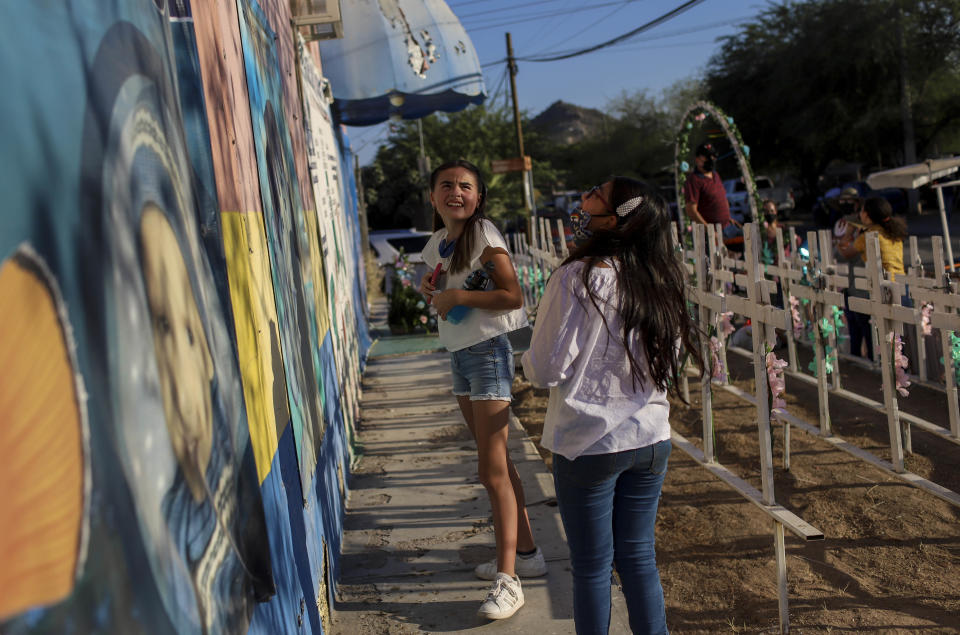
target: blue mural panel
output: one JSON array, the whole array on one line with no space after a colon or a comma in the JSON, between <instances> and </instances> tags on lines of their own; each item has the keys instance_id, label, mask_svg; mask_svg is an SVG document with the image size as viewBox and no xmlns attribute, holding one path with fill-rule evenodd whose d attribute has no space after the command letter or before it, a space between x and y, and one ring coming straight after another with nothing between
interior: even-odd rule
<instances>
[{"instance_id":1,"label":"blue mural panel","mask_svg":"<svg viewBox=\"0 0 960 635\"><path fill-rule=\"evenodd\" d=\"M83 388L78 400L87 424L80 476L61 485L87 499L75 545L84 552L60 598L25 596L16 606L0 602L2 632L105 632L198 633L245 632L258 602L267 602L276 592L262 498L252 457L228 309L214 269L220 270L217 233L209 234L210 194L197 181L204 166L191 162L178 95L174 48L166 2L5 3L0 9L0 74L18 97L0 102L0 182L7 198L0 222L0 263L11 263L11 272L41 270L46 287L55 288L74 372ZM9 359L24 360L31 350L0 332ZM1 295L0 314L11 313L24 297Z\"/></svg>"}]
</instances>

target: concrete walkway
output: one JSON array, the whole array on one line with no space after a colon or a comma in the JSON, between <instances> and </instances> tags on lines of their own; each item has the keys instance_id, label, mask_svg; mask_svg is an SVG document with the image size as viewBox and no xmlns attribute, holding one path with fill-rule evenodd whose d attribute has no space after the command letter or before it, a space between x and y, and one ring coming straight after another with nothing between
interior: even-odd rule
<instances>
[{"instance_id":1,"label":"concrete walkway","mask_svg":"<svg viewBox=\"0 0 960 635\"><path fill-rule=\"evenodd\" d=\"M511 415L510 452L523 479L534 534L549 563L548 576L522 581L526 604L510 619L488 622L475 614L491 583L473 577L474 566L495 556L493 526L486 492L477 479L475 445L452 396L448 354L442 351L370 358L364 377L358 440L360 453L351 477L340 575L333 614L333 634L484 632L554 634L574 633L571 578L568 554L551 478L533 443L526 436L518 421ZM629 633L625 605L615 586L611 633Z\"/></svg>"}]
</instances>

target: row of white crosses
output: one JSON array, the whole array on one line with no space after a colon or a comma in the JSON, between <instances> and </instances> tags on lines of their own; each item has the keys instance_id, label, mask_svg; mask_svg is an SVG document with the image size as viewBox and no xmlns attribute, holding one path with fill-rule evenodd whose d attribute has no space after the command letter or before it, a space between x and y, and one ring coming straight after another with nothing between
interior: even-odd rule
<instances>
[{"instance_id":1,"label":"row of white crosses","mask_svg":"<svg viewBox=\"0 0 960 635\"><path fill-rule=\"evenodd\" d=\"M808 232L809 261L802 261L796 248L788 258L781 229L777 229L777 264L758 265L758 269L780 280L786 310L791 295L806 300L811 314L815 377L803 373L797 366L796 344L790 318L786 330L790 376L817 385L820 434L827 437L832 433L829 409L830 392L886 413L890 437L891 461L895 472L904 473L903 451L912 452L910 428L911 424L954 442L960 442L960 415L956 381L953 373L951 331L960 332L960 310L957 292L946 277L926 277L918 264L911 266L907 274L894 282L887 281L879 260L875 234L867 244L874 254L865 267L854 267L855 285L871 294L868 298L850 298L851 309L871 315L878 329L872 329L885 396L881 403L843 389L840 382L838 343L836 330L820 328L825 320L832 321L834 308L844 305L842 291L848 286L847 265L835 262L830 231ZM945 390L950 423L949 430L899 410L894 377L894 349L887 339L887 333L901 333L905 323L917 329L918 351L924 351L922 310L925 303L934 306L929 322L939 330L945 369ZM717 315L730 310L751 317L722 293L725 284L734 283L746 268L745 259L730 258L722 247L720 231L708 226L694 235L696 253L706 256L689 258L697 265L687 270L697 283L690 285L704 331L717 324ZM528 245L516 234L512 238L519 263L527 264L531 272L523 284L528 306L536 306L543 283L568 254L562 239L558 247L551 238L551 228L545 218L531 219L528 234L533 239ZM704 449L706 461L714 460L712 417L704 413ZM935 272L945 272L941 237L932 238ZM790 424L784 423L784 464L789 469ZM912 308L900 306L899 299L908 285L915 302ZM916 237L910 237L911 262L917 263ZM918 365L921 382L929 384L922 356ZM709 385L703 386L705 413L709 413ZM774 282L766 280L764 298L774 289ZM789 245L796 246L794 230L789 229ZM726 346L718 352L726 369ZM557 234L562 235L562 225L555 219ZM684 398L689 398L687 383L683 382ZM703 354L709 353L709 341L705 341ZM826 371L832 360L832 374Z\"/></svg>"},{"instance_id":2,"label":"row of white crosses","mask_svg":"<svg viewBox=\"0 0 960 635\"><path fill-rule=\"evenodd\" d=\"M940 278L941 286L926 283L917 276L904 276L904 280L912 280L915 287L909 290L914 299L914 307L902 307L898 300L906 291L906 283L887 281L882 268L878 236L874 231L866 235L867 259L867 287L870 292L870 299L851 297L849 303L851 310L873 315L879 335L880 364L883 378L884 406L887 415L890 438L891 460L898 472L904 472L903 459L904 446L911 452L910 423L955 442L960 442L960 423L958 419L956 387L952 367L952 354L948 331L960 331L960 298L953 291L953 286L949 279ZM934 305L934 313L930 316L931 324L941 329L941 334L950 429L946 430L916 417L901 416L895 386L894 347L887 344L888 334L900 335L904 324L920 325L922 321L922 306L928 302ZM943 272L944 268L939 237L934 237L936 271ZM922 331L918 349L923 349ZM906 420L908 425L902 428L900 419Z\"/></svg>"},{"instance_id":3,"label":"row of white crosses","mask_svg":"<svg viewBox=\"0 0 960 635\"><path fill-rule=\"evenodd\" d=\"M536 307L550 273L556 269L569 254L565 243L562 223L558 218L551 221L541 217L533 216L528 221L528 232L526 236L519 233L508 234L508 241L518 268L518 277L524 294L525 306L531 311ZM552 228L558 232L560 239L558 244L552 240Z\"/></svg>"},{"instance_id":4,"label":"row of white crosses","mask_svg":"<svg viewBox=\"0 0 960 635\"><path fill-rule=\"evenodd\" d=\"M944 375L949 416L950 434L953 439L960 439L960 404L958 398L958 387L951 363L953 346L951 340L951 332L956 336L960 335L960 294L956 293L957 286L946 272L946 268L943 257L943 239L938 236L932 237L934 252L934 277L928 278L921 276L919 281L913 282L914 276L907 275L907 284L911 284L911 293L922 314L924 304L930 304L932 308L930 316L931 327L940 330L941 355L944 362ZM924 365L921 369L921 379L927 380ZM915 271L912 267L911 274Z\"/></svg>"},{"instance_id":5,"label":"row of white crosses","mask_svg":"<svg viewBox=\"0 0 960 635\"><path fill-rule=\"evenodd\" d=\"M822 532L780 505L775 501L769 392L766 364L766 349L775 343L775 329L788 327L789 313L770 305L768 297L777 288L775 283L765 279L759 258L760 250L756 225L749 223L744 226L746 254L744 261L745 273L732 273L723 267L733 263L724 256L720 231L713 226L693 225L693 250L684 254L684 264L696 283L688 285L688 300L697 305L697 317L702 335L702 354L705 367L702 371L701 383L703 446L702 455L677 433L672 434L675 443L768 514L774 520L774 546L777 569L779 611L781 632L789 632L788 600L784 532L785 526L803 540L823 540ZM721 315L729 310L750 317L751 324L755 377L755 392L752 399L756 406L761 472L761 491L757 490L717 463L713 443L711 360L712 351L708 334L717 324ZM747 297L724 294L723 289L730 282L747 289ZM725 352L722 347L717 353L726 368ZM785 424L785 443L790 438ZM684 375L684 393L689 393ZM739 395L738 390L726 387Z\"/></svg>"},{"instance_id":6,"label":"row of white crosses","mask_svg":"<svg viewBox=\"0 0 960 635\"><path fill-rule=\"evenodd\" d=\"M815 378L797 370L795 348L790 350L790 376L817 385L819 414L819 435L832 441L838 447L893 473L909 483L956 505L960 505L958 494L905 471L902 452L911 452L910 424L954 442L960 441L957 388L953 373L951 331L960 332L960 297L947 278L927 278L915 270L895 283L886 280L879 254L879 244L876 233L866 236L868 252L867 266L854 268L856 288L869 292L869 298L850 298L851 309L873 316L881 335L876 338L880 361L876 365L882 372L884 402L877 402L840 387L839 356L835 357L832 380L826 374L827 346L836 351L836 331L825 337L821 326L824 320L832 320L833 307L842 305L842 292L848 285L847 266L834 262L831 233L825 231L808 233L809 260L805 262L798 257L787 258L783 247L782 232L778 230L777 243L778 265L763 265L766 274L780 278L786 306L790 296L806 299L813 315L813 343L816 373ZM904 323L913 324L922 334L922 306L928 302L935 308L930 315L931 326L941 329L941 347L945 364L946 398L950 419L950 428L946 429L918 417L899 411L895 381L894 343L887 341L887 334L901 332ZM892 460L888 464L832 437L828 400L830 392L885 413L887 417ZM940 237L933 237L936 271L945 272ZM748 267L743 259L720 258L724 268L734 272ZM789 470L789 421L792 417L784 417L784 465ZM907 283L915 300L912 308L901 306L899 300L906 290ZM792 329L786 329L788 343L793 337ZM729 272L716 272L714 277L726 274L729 281ZM730 299L726 297L726 307L733 308ZM911 253L917 254L914 241Z\"/></svg>"},{"instance_id":7,"label":"row of white crosses","mask_svg":"<svg viewBox=\"0 0 960 635\"><path fill-rule=\"evenodd\" d=\"M831 435L828 396L832 392L887 411L894 470L907 481L955 504L960 504L960 496L909 473L904 474L900 427L890 349L883 338L875 348L881 355L880 367L884 369L884 404L878 404L842 389L836 364L831 379L826 371L827 347L837 350L836 332L825 337L820 327L823 319L833 319L833 307L844 305L842 292L848 285L847 266L835 263L830 232L808 233L809 262L802 261L796 249L790 258L786 257L782 230L777 230L777 264L761 264L758 227L749 223L745 228L745 259L730 258L723 247L719 227L693 226L694 250L684 255L690 281L687 298L697 306L697 314L703 333L708 333L723 312L732 311L751 319L756 392L752 397L730 385L722 387L756 403L760 447L762 491L757 491L716 462L712 421L712 394L708 371L702 383L703 453L675 433L674 442L774 518L782 629L787 624L785 562L783 526L805 540L822 538L822 533L777 504L774 495L768 383L765 359L766 347L775 341L775 328L787 333L791 375L818 385L820 430L788 415L784 420L784 468L789 469L789 419L822 436L837 447L882 468L882 462ZM930 319L934 327L940 328L946 371L947 399L951 414L949 432L905 414L907 421L922 422L927 429L940 429L944 436L960 437L960 424L957 420L957 387L953 379L950 331L960 332L960 298L951 286L913 271L904 278L919 308L928 301L935 307ZM883 334L892 332L894 325L908 323L920 326L920 308L909 309L895 304L904 287L884 280L876 236L868 237L868 266L853 272L868 274L856 284L870 293L870 299L852 298L851 308L874 316ZM799 371L789 305L790 295L808 300L813 319L813 344L816 367L816 379ZM550 240L537 239L551 234L541 218L530 226L531 245L516 243L514 251L542 272L544 281L567 254L558 252ZM776 281L766 279L765 274L780 279L785 309L770 306L769 295L776 290ZM940 238L934 236L935 270L944 271ZM747 297L723 294L728 283L747 289ZM704 363L712 358L708 338L704 338ZM797 246L792 228L788 233L790 246ZM726 349L722 347L719 354L726 369ZM684 396L690 393L684 376ZM528 290L538 300L538 289Z\"/></svg>"}]
</instances>

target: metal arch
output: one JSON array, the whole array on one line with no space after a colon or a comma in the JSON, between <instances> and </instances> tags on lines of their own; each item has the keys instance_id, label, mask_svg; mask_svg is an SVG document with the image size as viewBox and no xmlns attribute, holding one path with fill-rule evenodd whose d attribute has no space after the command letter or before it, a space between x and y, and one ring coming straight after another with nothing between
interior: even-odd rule
<instances>
[{"instance_id":1,"label":"metal arch","mask_svg":"<svg viewBox=\"0 0 960 635\"><path fill-rule=\"evenodd\" d=\"M756 221L759 217L757 202L757 190L749 160L732 129L732 125L726 120L726 115L710 102L706 101L697 101L687 108L680 120L680 133L692 112L699 110L705 111L715 120L719 123L736 154L739 168L747 188L749 206L751 221ZM679 186L680 177L679 136L678 134L674 146L674 164L675 190L680 221L682 230L686 223L684 204Z\"/></svg>"}]
</instances>

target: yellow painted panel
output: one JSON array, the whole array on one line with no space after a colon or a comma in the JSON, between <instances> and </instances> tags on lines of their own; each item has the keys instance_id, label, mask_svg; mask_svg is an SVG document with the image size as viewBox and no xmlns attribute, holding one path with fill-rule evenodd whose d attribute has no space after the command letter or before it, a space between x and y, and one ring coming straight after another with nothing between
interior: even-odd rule
<instances>
[{"instance_id":1,"label":"yellow painted panel","mask_svg":"<svg viewBox=\"0 0 960 635\"><path fill-rule=\"evenodd\" d=\"M225 256L227 264L229 285L237 336L238 355L249 426L260 483L267 477L277 448L278 432L286 423L286 419L278 420L287 411L285 382L280 359L274 360L276 347L273 343L279 342L276 309L270 272L266 240L260 213L225 212L221 213ZM275 390L276 382L282 382L283 391Z\"/></svg>"},{"instance_id":2,"label":"yellow painted panel","mask_svg":"<svg viewBox=\"0 0 960 635\"><path fill-rule=\"evenodd\" d=\"M306 222L312 269L313 285L317 310L318 334L318 341L321 346L330 327L330 303L328 297L324 272L323 257L321 252L317 216L315 210L304 210Z\"/></svg>"}]
</instances>

